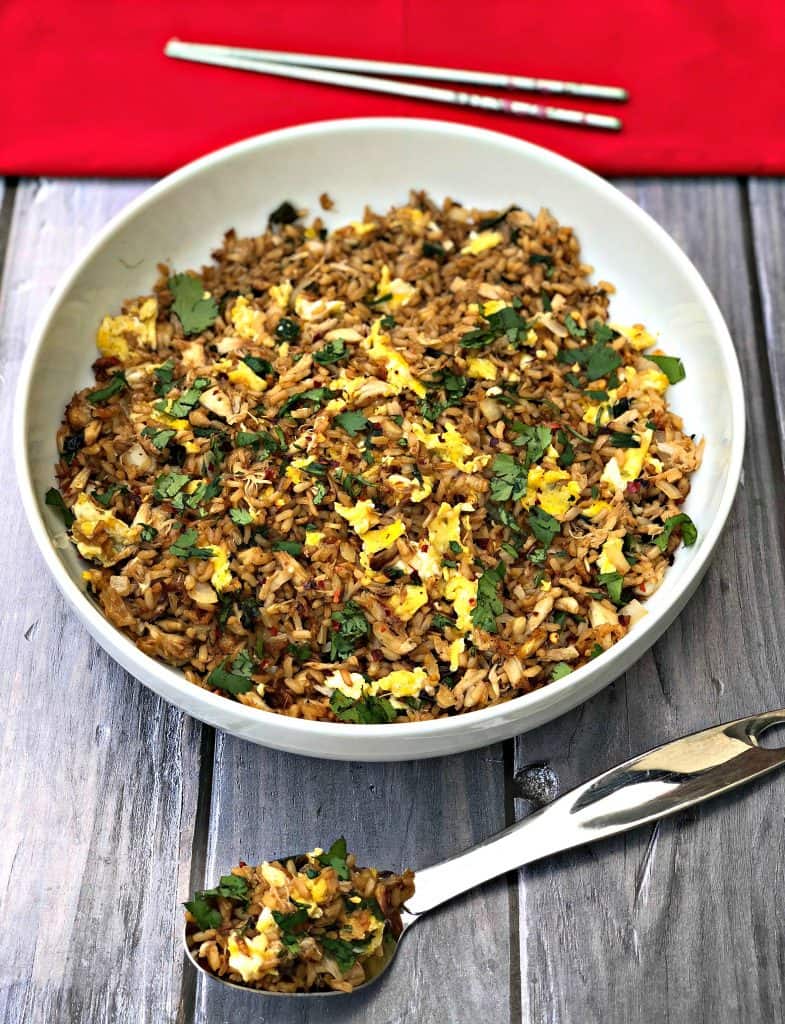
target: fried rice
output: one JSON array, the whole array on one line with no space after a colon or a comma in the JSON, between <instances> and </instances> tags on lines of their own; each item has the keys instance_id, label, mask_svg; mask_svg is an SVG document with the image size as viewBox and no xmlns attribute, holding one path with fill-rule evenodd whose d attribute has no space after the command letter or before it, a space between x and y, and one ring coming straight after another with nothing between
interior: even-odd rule
<instances>
[{"instance_id":1,"label":"fried rice","mask_svg":"<svg viewBox=\"0 0 785 1024\"><path fill-rule=\"evenodd\" d=\"M72 396L57 436L59 489L46 497L63 512L71 540L89 564L83 578L107 618L149 655L181 668L190 682L262 710L311 719L365 723L425 720L487 707L557 680L610 648L647 612L642 602L658 588L679 543L693 544L697 530L682 508L703 451L665 401L667 389L686 373L679 359L664 354L644 327L609 321L610 283L593 282L573 231L546 212L475 210L413 192L407 204L330 231L284 202L257 238L227 233L210 266L183 274L162 265L152 294L131 299L98 327L95 384Z\"/></svg>"},{"instance_id":2,"label":"fried rice","mask_svg":"<svg viewBox=\"0 0 785 1024\"><path fill-rule=\"evenodd\" d=\"M414 875L409 869L400 875L357 866L354 855L347 852L345 839L339 838L326 852L319 847L308 854L254 865L239 864L212 889L198 892L186 906L186 941L193 955L205 969L227 981L269 991L283 992L333 990L348 992L375 976L386 959L386 943L395 942L402 931L401 908L414 892Z\"/></svg>"}]
</instances>

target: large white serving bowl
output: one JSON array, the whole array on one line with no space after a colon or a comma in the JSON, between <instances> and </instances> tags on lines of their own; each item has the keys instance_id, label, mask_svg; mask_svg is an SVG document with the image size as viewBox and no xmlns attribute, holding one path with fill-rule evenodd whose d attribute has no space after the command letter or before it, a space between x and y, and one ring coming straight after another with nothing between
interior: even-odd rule
<instances>
[{"instance_id":1,"label":"large white serving bowl","mask_svg":"<svg viewBox=\"0 0 785 1024\"><path fill-rule=\"evenodd\" d=\"M649 216L608 183L579 166L542 148L488 131L430 120L374 118L325 122L274 132L222 149L170 175L132 203L111 222L57 288L32 337L19 381L15 421L15 454L23 503L39 548L60 589L96 640L126 669L155 692L197 718L250 741L290 752L343 760L402 760L450 754L502 740L551 720L590 698L638 659L672 622L700 582L728 515L740 475L744 437L744 399L739 368L726 324L704 281L677 245ZM366 203L380 211L405 200L411 187L480 207L501 209L514 202L530 211L546 205L562 223L576 227L586 260L619 289L610 309L618 322L642 322L659 335L666 352L682 357L688 377L671 390L669 399L690 430L706 437L706 452L685 507L700 529L697 544L680 549L658 592L648 602L648 615L608 652L559 681L498 706L446 719L401 725L369 726L312 722L254 710L189 684L179 672L145 655L105 619L85 593L80 559L64 539L61 520L42 500L54 482L55 438L63 408L73 392L90 384L96 326L105 313L117 310L124 298L148 293L161 260L180 270L202 265L229 226L253 235L263 229L268 213L285 198L317 210L317 197L326 190L337 204L326 222L335 224L359 217Z\"/></svg>"}]
</instances>

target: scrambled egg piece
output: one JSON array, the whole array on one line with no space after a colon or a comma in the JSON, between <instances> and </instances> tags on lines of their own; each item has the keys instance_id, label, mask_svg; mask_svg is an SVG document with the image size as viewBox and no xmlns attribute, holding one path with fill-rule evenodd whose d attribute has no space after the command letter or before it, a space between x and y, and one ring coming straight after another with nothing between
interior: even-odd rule
<instances>
[{"instance_id":1,"label":"scrambled egg piece","mask_svg":"<svg viewBox=\"0 0 785 1024\"><path fill-rule=\"evenodd\" d=\"M583 510L582 515L588 518L596 518L604 511L608 510L611 506L607 501L597 500L593 502Z\"/></svg>"},{"instance_id":2,"label":"scrambled egg piece","mask_svg":"<svg viewBox=\"0 0 785 1024\"><path fill-rule=\"evenodd\" d=\"M189 425L189 421L186 419L172 417L168 412L152 409L149 413L149 419L154 423L177 430L186 429ZM170 399L165 402L170 409L173 401Z\"/></svg>"},{"instance_id":3,"label":"scrambled egg piece","mask_svg":"<svg viewBox=\"0 0 785 1024\"><path fill-rule=\"evenodd\" d=\"M469 378L475 379L495 381L498 375L497 367L490 359L482 357L473 357L468 360L467 367L467 374Z\"/></svg>"},{"instance_id":4,"label":"scrambled egg piece","mask_svg":"<svg viewBox=\"0 0 785 1024\"><path fill-rule=\"evenodd\" d=\"M364 677L361 673L355 672L350 673L338 670L331 675L325 678L324 685L331 690L338 690L350 699L357 700L362 696L366 682ZM348 683L345 677L348 676Z\"/></svg>"},{"instance_id":5,"label":"scrambled egg piece","mask_svg":"<svg viewBox=\"0 0 785 1024\"><path fill-rule=\"evenodd\" d=\"M305 457L303 458L294 459L287 467L285 471L285 476L296 484L301 483L304 478L303 470L315 460L311 457Z\"/></svg>"},{"instance_id":6,"label":"scrambled egg piece","mask_svg":"<svg viewBox=\"0 0 785 1024\"><path fill-rule=\"evenodd\" d=\"M506 308L509 304L503 300L488 300L482 304L481 311L483 316L487 318L497 313Z\"/></svg>"},{"instance_id":7,"label":"scrambled egg piece","mask_svg":"<svg viewBox=\"0 0 785 1024\"><path fill-rule=\"evenodd\" d=\"M467 473L474 473L487 464L491 457L490 455L474 455L474 449L469 445L458 431L454 424L448 422L441 435L426 431L422 425L415 422L410 426L411 432L416 439L425 445L426 449L434 451L439 457Z\"/></svg>"},{"instance_id":8,"label":"scrambled egg piece","mask_svg":"<svg viewBox=\"0 0 785 1024\"><path fill-rule=\"evenodd\" d=\"M379 522L379 517L371 500L362 500L350 507L346 507L337 502L333 505L335 512L347 521L359 535L366 533Z\"/></svg>"},{"instance_id":9,"label":"scrambled egg piece","mask_svg":"<svg viewBox=\"0 0 785 1024\"><path fill-rule=\"evenodd\" d=\"M314 300L308 300L303 294L298 294L295 300L295 311L302 320L309 322L318 321L330 316L341 314L345 309L345 303L341 300L326 300L322 298Z\"/></svg>"},{"instance_id":10,"label":"scrambled egg piece","mask_svg":"<svg viewBox=\"0 0 785 1024\"><path fill-rule=\"evenodd\" d=\"M660 393L664 393L670 384L667 375L653 365L651 369L639 371L632 367L623 367L619 372L620 379L626 381L628 388L628 394L632 395L647 390L654 390Z\"/></svg>"},{"instance_id":11,"label":"scrambled egg piece","mask_svg":"<svg viewBox=\"0 0 785 1024\"><path fill-rule=\"evenodd\" d=\"M351 221L350 226L357 235L362 236L374 230L378 226L374 223L355 221Z\"/></svg>"},{"instance_id":12,"label":"scrambled egg piece","mask_svg":"<svg viewBox=\"0 0 785 1024\"><path fill-rule=\"evenodd\" d=\"M424 586L408 585L404 588L404 595L394 595L390 601L390 606L397 617L404 622L409 621L413 616L428 600L427 592Z\"/></svg>"},{"instance_id":13,"label":"scrambled egg piece","mask_svg":"<svg viewBox=\"0 0 785 1024\"><path fill-rule=\"evenodd\" d=\"M405 533L406 528L403 522L397 520L390 524L373 529L361 534L362 548L360 556L360 561L364 568L370 568L370 560L372 556L386 549Z\"/></svg>"},{"instance_id":14,"label":"scrambled egg piece","mask_svg":"<svg viewBox=\"0 0 785 1024\"><path fill-rule=\"evenodd\" d=\"M449 658L450 656L449 667L451 672L457 671L460 666L460 659L465 650L465 641L462 636L453 641L449 647Z\"/></svg>"},{"instance_id":15,"label":"scrambled egg piece","mask_svg":"<svg viewBox=\"0 0 785 1024\"><path fill-rule=\"evenodd\" d=\"M211 584L216 591L220 593L232 582L232 576L229 566L229 561L227 552L223 547L216 545L210 545L209 549L213 554L211 561L212 573L210 579Z\"/></svg>"},{"instance_id":16,"label":"scrambled egg piece","mask_svg":"<svg viewBox=\"0 0 785 1024\"><path fill-rule=\"evenodd\" d=\"M608 392L609 398L608 403L594 404L587 405L582 421L591 425L603 426L610 422L613 417L611 410L612 406L616 404L616 395L615 391Z\"/></svg>"},{"instance_id":17,"label":"scrambled egg piece","mask_svg":"<svg viewBox=\"0 0 785 1024\"><path fill-rule=\"evenodd\" d=\"M545 469L541 466L533 466L529 471L527 479L527 492L523 502L528 508L537 501L544 511L556 518L562 517L581 494L580 484L572 480L568 472L556 469Z\"/></svg>"},{"instance_id":18,"label":"scrambled egg piece","mask_svg":"<svg viewBox=\"0 0 785 1024\"><path fill-rule=\"evenodd\" d=\"M606 465L601 476L601 482L607 483L617 492L623 492L629 483L634 482L641 474L644 466L648 461L661 469L661 464L658 460L650 458L648 454L653 436L651 428L639 433L640 447L620 450L612 457Z\"/></svg>"},{"instance_id":19,"label":"scrambled egg piece","mask_svg":"<svg viewBox=\"0 0 785 1024\"><path fill-rule=\"evenodd\" d=\"M326 533L316 530L308 530L305 532L304 543L304 548L315 548L319 546L324 539Z\"/></svg>"},{"instance_id":20,"label":"scrambled egg piece","mask_svg":"<svg viewBox=\"0 0 785 1024\"><path fill-rule=\"evenodd\" d=\"M391 474L385 482L396 491L409 491L408 500L413 503L418 503L423 501L432 493L433 487L433 478L430 476L423 476L421 483L415 478L410 478L400 474Z\"/></svg>"},{"instance_id":21,"label":"scrambled egg piece","mask_svg":"<svg viewBox=\"0 0 785 1024\"><path fill-rule=\"evenodd\" d=\"M276 972L280 954L281 944L278 938L279 931L269 907L265 907L257 920L256 928L258 933L254 938L243 937L242 941L244 949L240 947L239 935L234 931L230 932L227 943L229 952L229 966L240 974L246 983L257 981L267 972Z\"/></svg>"},{"instance_id":22,"label":"scrambled egg piece","mask_svg":"<svg viewBox=\"0 0 785 1024\"><path fill-rule=\"evenodd\" d=\"M75 517L71 530L79 552L84 558L95 561L104 566L111 566L132 554L139 539L142 528L138 525L130 527L108 510L100 509L87 494L82 491L71 510Z\"/></svg>"},{"instance_id":23,"label":"scrambled egg piece","mask_svg":"<svg viewBox=\"0 0 785 1024\"><path fill-rule=\"evenodd\" d=\"M468 242L461 250L461 254L468 254L477 255L497 246L502 242L504 236L499 232L490 230L477 233L472 233Z\"/></svg>"},{"instance_id":24,"label":"scrambled egg piece","mask_svg":"<svg viewBox=\"0 0 785 1024\"><path fill-rule=\"evenodd\" d=\"M374 322L368 336L362 344L368 351L370 358L385 365L387 375L387 382L396 394L408 389L412 391L419 397L424 397L427 389L413 374L411 368L403 356L393 347L389 343L389 337L381 332L381 317Z\"/></svg>"},{"instance_id":25,"label":"scrambled egg piece","mask_svg":"<svg viewBox=\"0 0 785 1024\"><path fill-rule=\"evenodd\" d=\"M629 564L623 554L622 549L623 542L622 538L612 537L606 540L602 547L597 564L598 571L602 574L617 572L626 572L629 567Z\"/></svg>"},{"instance_id":26,"label":"scrambled egg piece","mask_svg":"<svg viewBox=\"0 0 785 1024\"><path fill-rule=\"evenodd\" d=\"M454 507L443 501L428 526L427 542L419 547L410 560L410 566L425 580L442 575L442 559L450 550L450 543L461 544L460 529L460 513L473 511L473 506L468 503L460 503Z\"/></svg>"},{"instance_id":27,"label":"scrambled egg piece","mask_svg":"<svg viewBox=\"0 0 785 1024\"><path fill-rule=\"evenodd\" d=\"M246 363L241 361L235 369L231 370L228 374L228 379L234 384L242 387L256 394L260 394L267 389L267 384L265 380L254 372Z\"/></svg>"},{"instance_id":28,"label":"scrambled egg piece","mask_svg":"<svg viewBox=\"0 0 785 1024\"><path fill-rule=\"evenodd\" d=\"M477 602L478 582L474 580L468 580L455 570L448 578L444 589L445 597L452 602L456 615L457 627L462 633L470 632L473 628L472 614Z\"/></svg>"},{"instance_id":29,"label":"scrambled egg piece","mask_svg":"<svg viewBox=\"0 0 785 1024\"><path fill-rule=\"evenodd\" d=\"M382 269L380 280L378 284L375 298L377 303L388 297L384 304L389 306L393 310L409 303L416 291L415 287L398 277L391 279L389 267L385 264Z\"/></svg>"},{"instance_id":30,"label":"scrambled egg piece","mask_svg":"<svg viewBox=\"0 0 785 1024\"><path fill-rule=\"evenodd\" d=\"M98 329L96 341L97 347L103 356L114 356L124 363L129 357L128 335L143 348L156 349L156 323L158 308L157 301L153 298L148 298L141 305L137 315L122 315L115 317L104 317Z\"/></svg>"},{"instance_id":31,"label":"scrambled egg piece","mask_svg":"<svg viewBox=\"0 0 785 1024\"><path fill-rule=\"evenodd\" d=\"M238 336L246 340L259 341L263 333L264 318L260 311L254 308L247 298L239 295L234 301L230 316L232 324Z\"/></svg>"},{"instance_id":32,"label":"scrambled egg piece","mask_svg":"<svg viewBox=\"0 0 785 1024\"><path fill-rule=\"evenodd\" d=\"M425 669L419 666L412 670L396 670L381 678L372 682L369 686L370 691L375 695L380 692L389 693L398 698L417 696L428 681L428 675Z\"/></svg>"},{"instance_id":33,"label":"scrambled egg piece","mask_svg":"<svg viewBox=\"0 0 785 1024\"><path fill-rule=\"evenodd\" d=\"M269 288L269 294L272 300L281 310L286 311L291 297L292 290L292 286L289 281L285 281L278 285L274 285Z\"/></svg>"},{"instance_id":34,"label":"scrambled egg piece","mask_svg":"<svg viewBox=\"0 0 785 1024\"><path fill-rule=\"evenodd\" d=\"M608 326L619 334L623 336L634 349L641 351L651 347L655 344L655 338L640 324L635 324L629 327L621 325L617 323L609 323Z\"/></svg>"}]
</instances>

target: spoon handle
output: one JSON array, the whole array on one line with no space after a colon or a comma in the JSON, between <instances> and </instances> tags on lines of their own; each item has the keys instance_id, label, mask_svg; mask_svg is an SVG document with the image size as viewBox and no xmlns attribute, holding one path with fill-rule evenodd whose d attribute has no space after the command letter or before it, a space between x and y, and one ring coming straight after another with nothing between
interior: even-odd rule
<instances>
[{"instance_id":1,"label":"spoon handle","mask_svg":"<svg viewBox=\"0 0 785 1024\"><path fill-rule=\"evenodd\" d=\"M785 710L776 710L726 723L670 742L629 760L578 787L514 825L457 856L416 872L417 890L405 909L417 916L466 891L497 876L558 852L611 836L667 816L735 788L785 764L785 748L771 749L759 746L758 737L771 726L785 721Z\"/></svg>"}]
</instances>

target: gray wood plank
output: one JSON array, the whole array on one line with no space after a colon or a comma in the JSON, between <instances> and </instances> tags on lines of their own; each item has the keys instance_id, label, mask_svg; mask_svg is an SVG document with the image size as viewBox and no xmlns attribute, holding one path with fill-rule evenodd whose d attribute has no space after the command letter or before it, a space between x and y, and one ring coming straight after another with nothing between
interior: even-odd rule
<instances>
[{"instance_id":1,"label":"gray wood plank","mask_svg":"<svg viewBox=\"0 0 785 1024\"><path fill-rule=\"evenodd\" d=\"M423 866L454 853L505 826L505 808L502 749L498 746L470 754L434 761L380 765L335 763L305 759L257 748L218 733L214 764L214 781L206 880L210 883L240 858L250 862L278 853L308 849L343 834L364 863L393 868ZM262 997L225 989L200 977L195 1018L197 1024L225 1024L246 1019L277 1024L378 1021L387 1024L457 1024L480 1019L495 1023L510 1020L508 985L510 967L508 886L501 880L419 923L403 942L395 963L376 988L347 999L285 1004L273 997Z\"/></svg>"},{"instance_id":2,"label":"gray wood plank","mask_svg":"<svg viewBox=\"0 0 785 1024\"><path fill-rule=\"evenodd\" d=\"M781 443L785 442L785 179L751 179L747 185L751 218L751 229L765 334L766 351L771 370L772 383Z\"/></svg>"},{"instance_id":3,"label":"gray wood plank","mask_svg":"<svg viewBox=\"0 0 785 1024\"><path fill-rule=\"evenodd\" d=\"M785 873L783 854L782 777L774 777L741 794L604 844L563 855L520 873L522 1020L558 1024L700 1022L774 1021L782 1019L785 928L773 894L781 891ZM728 526L702 588L660 642L624 677L580 709L516 742L517 768L546 759L558 773L564 789L658 743L726 719L785 704L785 621L779 613L785 588L782 509L785 504L769 378L754 305L754 270L747 266L744 197L741 186L730 181L624 183L623 188L669 230L697 264L722 307L737 346L749 398L749 439L744 480ZM519 815L529 806L516 800Z\"/></svg>"},{"instance_id":4,"label":"gray wood plank","mask_svg":"<svg viewBox=\"0 0 785 1024\"><path fill-rule=\"evenodd\" d=\"M3 554L0 564L0 659L5 713L0 724L0 818L3 830L0 859L0 1020L8 1022L88 1022L92 1024L160 1024L175 1020L181 992L183 960L178 941L179 905L189 886L188 872L198 787L200 727L136 683L95 645L61 598L37 554L16 494L9 443L0 446L0 478L6 481L7 494L0 507ZM143 183L70 183L23 182L18 186L0 305L0 437L10 438L12 399L19 364L34 320L64 268L108 218L143 188Z\"/></svg>"}]
</instances>

